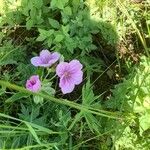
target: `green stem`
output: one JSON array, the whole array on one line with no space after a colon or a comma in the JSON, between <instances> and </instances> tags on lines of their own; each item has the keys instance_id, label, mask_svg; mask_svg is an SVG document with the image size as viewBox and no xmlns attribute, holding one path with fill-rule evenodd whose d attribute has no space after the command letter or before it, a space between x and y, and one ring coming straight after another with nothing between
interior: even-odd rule
<instances>
[{"instance_id":1,"label":"green stem","mask_svg":"<svg viewBox=\"0 0 150 150\"><path fill-rule=\"evenodd\" d=\"M74 102L68 101L70 100L62 99L58 99L54 97L47 95L46 95L42 93L35 93L25 89L25 88L15 85L5 81L0 80L0 84L1 86L5 86L5 87L13 89L27 94L40 96L43 97L43 98L51 101L57 103L71 107L79 110L86 111L86 112L94 114L99 116L106 117L113 119L122 119L120 120L124 119L117 116L119 115L112 115L108 114L111 112L105 111L105 115L104 113L104 109L102 113L91 110L89 107L86 107L82 105L78 104Z\"/></svg>"},{"instance_id":2,"label":"green stem","mask_svg":"<svg viewBox=\"0 0 150 150\"><path fill-rule=\"evenodd\" d=\"M49 81L53 80L57 75L56 74L51 78L50 77Z\"/></svg>"},{"instance_id":3,"label":"green stem","mask_svg":"<svg viewBox=\"0 0 150 150\"><path fill-rule=\"evenodd\" d=\"M51 71L52 70L48 68L47 71L48 69L48 71L44 79L45 80L49 75Z\"/></svg>"}]
</instances>

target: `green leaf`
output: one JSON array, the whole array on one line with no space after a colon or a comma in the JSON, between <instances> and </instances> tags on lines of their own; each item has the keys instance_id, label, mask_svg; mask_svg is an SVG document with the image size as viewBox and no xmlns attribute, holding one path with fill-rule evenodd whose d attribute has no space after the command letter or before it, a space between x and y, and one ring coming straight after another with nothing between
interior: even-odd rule
<instances>
[{"instance_id":1,"label":"green leaf","mask_svg":"<svg viewBox=\"0 0 150 150\"><path fill-rule=\"evenodd\" d=\"M82 91L82 101L83 105L90 106L98 97L99 96L94 96L94 94L92 88L92 84L91 86L90 81L89 79L85 86L83 86Z\"/></svg>"},{"instance_id":2,"label":"green leaf","mask_svg":"<svg viewBox=\"0 0 150 150\"><path fill-rule=\"evenodd\" d=\"M1 62L0 60L0 66L2 66L10 64L16 64L18 63L14 60L10 59L11 60L4 60Z\"/></svg>"},{"instance_id":3,"label":"green leaf","mask_svg":"<svg viewBox=\"0 0 150 150\"><path fill-rule=\"evenodd\" d=\"M41 97L37 95L33 97L34 101L36 104L43 103L43 97Z\"/></svg>"},{"instance_id":4,"label":"green leaf","mask_svg":"<svg viewBox=\"0 0 150 150\"><path fill-rule=\"evenodd\" d=\"M43 83L42 85L42 89L41 90L50 95L54 95L55 94L55 90L50 86L53 85L49 82L50 83Z\"/></svg>"},{"instance_id":5,"label":"green leaf","mask_svg":"<svg viewBox=\"0 0 150 150\"><path fill-rule=\"evenodd\" d=\"M70 0L52 0L51 2L51 6L52 8L56 8L63 9L68 2Z\"/></svg>"},{"instance_id":6,"label":"green leaf","mask_svg":"<svg viewBox=\"0 0 150 150\"><path fill-rule=\"evenodd\" d=\"M29 30L33 27L34 23L32 19L30 19L26 22L26 26L27 30Z\"/></svg>"},{"instance_id":7,"label":"green leaf","mask_svg":"<svg viewBox=\"0 0 150 150\"><path fill-rule=\"evenodd\" d=\"M48 19L50 24L53 28L54 28L58 29L60 26L58 21L54 19L50 18Z\"/></svg>"},{"instance_id":8,"label":"green leaf","mask_svg":"<svg viewBox=\"0 0 150 150\"><path fill-rule=\"evenodd\" d=\"M38 144L42 144L41 143L35 131L32 127L28 122L25 122L25 123L29 129L30 132L33 136L37 142Z\"/></svg>"},{"instance_id":9,"label":"green leaf","mask_svg":"<svg viewBox=\"0 0 150 150\"><path fill-rule=\"evenodd\" d=\"M70 26L69 25L63 26L62 24L62 27L61 27L64 34L67 35L68 35L68 33Z\"/></svg>"},{"instance_id":10,"label":"green leaf","mask_svg":"<svg viewBox=\"0 0 150 150\"><path fill-rule=\"evenodd\" d=\"M1 51L0 56L0 66L6 65L9 64L17 64L17 63L14 59L13 61L13 57L12 57L15 52L17 49L13 47L10 46L12 45L8 45L8 48L7 45L5 49L5 46L3 50L3 47L1 50L5 52L2 53ZM7 52L7 50L9 50L10 48L10 51Z\"/></svg>"},{"instance_id":11,"label":"green leaf","mask_svg":"<svg viewBox=\"0 0 150 150\"><path fill-rule=\"evenodd\" d=\"M56 42L61 42L64 38L65 37L61 34L57 34L54 40Z\"/></svg>"},{"instance_id":12,"label":"green leaf","mask_svg":"<svg viewBox=\"0 0 150 150\"><path fill-rule=\"evenodd\" d=\"M40 25L45 21L40 17L42 16L38 15L36 17L37 24Z\"/></svg>"},{"instance_id":13,"label":"green leaf","mask_svg":"<svg viewBox=\"0 0 150 150\"><path fill-rule=\"evenodd\" d=\"M80 6L80 2L81 4L80 0L72 0L73 9L76 11L77 11L79 6Z\"/></svg>"},{"instance_id":14,"label":"green leaf","mask_svg":"<svg viewBox=\"0 0 150 150\"><path fill-rule=\"evenodd\" d=\"M44 41L46 38L47 37L41 34L40 35L36 40L39 41Z\"/></svg>"},{"instance_id":15,"label":"green leaf","mask_svg":"<svg viewBox=\"0 0 150 150\"><path fill-rule=\"evenodd\" d=\"M71 7L67 6L68 7L65 7L63 11L66 15L71 16L72 14L72 12Z\"/></svg>"},{"instance_id":16,"label":"green leaf","mask_svg":"<svg viewBox=\"0 0 150 150\"><path fill-rule=\"evenodd\" d=\"M5 93L6 88L5 90L5 88L1 88L0 91L0 96Z\"/></svg>"},{"instance_id":17,"label":"green leaf","mask_svg":"<svg viewBox=\"0 0 150 150\"><path fill-rule=\"evenodd\" d=\"M31 126L37 129L42 132L48 133L49 134L53 134L54 131L51 130L42 126L32 123L30 123Z\"/></svg>"},{"instance_id":18,"label":"green leaf","mask_svg":"<svg viewBox=\"0 0 150 150\"><path fill-rule=\"evenodd\" d=\"M16 93L5 101L6 103L10 103L15 102L15 101L20 99L23 98L27 98L29 95L25 93L19 92L17 93Z\"/></svg>"},{"instance_id":19,"label":"green leaf","mask_svg":"<svg viewBox=\"0 0 150 150\"><path fill-rule=\"evenodd\" d=\"M48 47L51 47L52 43L52 38L49 38L47 41Z\"/></svg>"},{"instance_id":20,"label":"green leaf","mask_svg":"<svg viewBox=\"0 0 150 150\"><path fill-rule=\"evenodd\" d=\"M43 0L31 0L33 1L33 5L38 9L40 9L41 8L43 4Z\"/></svg>"},{"instance_id":21,"label":"green leaf","mask_svg":"<svg viewBox=\"0 0 150 150\"><path fill-rule=\"evenodd\" d=\"M82 110L81 112L77 113L75 116L73 121L69 127L68 130L71 130L78 121L80 121L83 116Z\"/></svg>"},{"instance_id":22,"label":"green leaf","mask_svg":"<svg viewBox=\"0 0 150 150\"><path fill-rule=\"evenodd\" d=\"M34 7L33 7L30 12L31 19L34 20L36 19L37 13L37 9Z\"/></svg>"},{"instance_id":23,"label":"green leaf","mask_svg":"<svg viewBox=\"0 0 150 150\"><path fill-rule=\"evenodd\" d=\"M29 16L29 10L26 6L22 11L22 12L25 16Z\"/></svg>"},{"instance_id":24,"label":"green leaf","mask_svg":"<svg viewBox=\"0 0 150 150\"><path fill-rule=\"evenodd\" d=\"M139 119L140 127L140 133L142 136L142 133L148 129L150 129L150 118L149 120L150 116L150 113L147 112L144 116L143 114Z\"/></svg>"},{"instance_id":25,"label":"green leaf","mask_svg":"<svg viewBox=\"0 0 150 150\"><path fill-rule=\"evenodd\" d=\"M100 127L98 120L90 113L84 113L84 116L88 125L88 126L92 132L97 131L95 132L100 133L99 128L100 130L99 126Z\"/></svg>"},{"instance_id":26,"label":"green leaf","mask_svg":"<svg viewBox=\"0 0 150 150\"><path fill-rule=\"evenodd\" d=\"M39 33L40 31L40 36L35 40L39 41L43 41L48 38L50 38L54 32L54 30L49 30L49 31L42 29L38 29Z\"/></svg>"}]
</instances>

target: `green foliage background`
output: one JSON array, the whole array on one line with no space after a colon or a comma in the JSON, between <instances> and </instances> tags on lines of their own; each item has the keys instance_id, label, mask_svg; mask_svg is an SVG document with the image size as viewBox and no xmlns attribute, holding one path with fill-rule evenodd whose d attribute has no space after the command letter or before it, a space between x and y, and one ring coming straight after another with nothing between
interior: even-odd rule
<instances>
[{"instance_id":1,"label":"green foliage background","mask_svg":"<svg viewBox=\"0 0 150 150\"><path fill-rule=\"evenodd\" d=\"M150 85L149 69L150 31L150 2L146 0L141 3L135 3L128 0L59 0L0 0L0 80L0 123L0 149L40 149L54 149L58 150L64 149L75 150L79 149L126 150L146 150L150 149L150 139L149 135L150 127L150 97L149 93ZM34 74L45 75L45 70L35 68L30 64L30 60L33 56L38 54L43 49L47 49L61 53L66 61L74 59L79 59L84 66L84 81L72 94L65 96L60 93L57 86L57 79L53 82L46 79L43 82L42 92L36 94L28 91L22 88L29 77ZM53 73L47 77L52 78Z\"/></svg>"}]
</instances>

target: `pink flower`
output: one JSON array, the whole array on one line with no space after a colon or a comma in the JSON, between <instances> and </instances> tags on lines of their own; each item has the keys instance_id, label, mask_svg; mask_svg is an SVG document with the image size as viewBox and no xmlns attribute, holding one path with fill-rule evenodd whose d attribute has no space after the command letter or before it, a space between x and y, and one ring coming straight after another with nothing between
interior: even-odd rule
<instances>
[{"instance_id":1,"label":"pink flower","mask_svg":"<svg viewBox=\"0 0 150 150\"><path fill-rule=\"evenodd\" d=\"M38 75L33 75L33 77L32 75L28 81L27 79L26 85L26 89L27 89L33 92L38 92L41 88L41 82Z\"/></svg>"},{"instance_id":2,"label":"pink flower","mask_svg":"<svg viewBox=\"0 0 150 150\"><path fill-rule=\"evenodd\" d=\"M74 90L75 86L76 85L80 84L82 82L83 78L83 71L81 70L83 67L81 63L77 60L72 60L71 62L67 63L68 62L63 62L57 65L56 69L56 73L60 78L59 86L61 89L63 93L63 94L70 93Z\"/></svg>"},{"instance_id":3,"label":"pink flower","mask_svg":"<svg viewBox=\"0 0 150 150\"><path fill-rule=\"evenodd\" d=\"M60 54L56 52L52 53L51 53L47 50L42 50L40 53L40 55L32 58L31 61L32 64L37 67L37 66L48 67L49 67L53 64L59 60L60 56Z\"/></svg>"}]
</instances>

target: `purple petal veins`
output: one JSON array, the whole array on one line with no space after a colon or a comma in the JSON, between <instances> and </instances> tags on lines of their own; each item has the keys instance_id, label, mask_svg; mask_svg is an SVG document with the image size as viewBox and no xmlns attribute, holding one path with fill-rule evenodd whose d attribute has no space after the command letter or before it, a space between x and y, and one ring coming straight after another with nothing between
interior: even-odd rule
<instances>
[{"instance_id":1,"label":"purple petal veins","mask_svg":"<svg viewBox=\"0 0 150 150\"><path fill-rule=\"evenodd\" d=\"M27 89L33 92L38 92L41 88L41 82L38 75L33 75L33 77L32 75L28 81L27 79L26 85L26 89Z\"/></svg>"},{"instance_id":2,"label":"purple petal veins","mask_svg":"<svg viewBox=\"0 0 150 150\"><path fill-rule=\"evenodd\" d=\"M32 64L37 67L40 66L45 67L49 67L58 61L60 57L60 54L56 52L52 53L51 53L47 50L42 50L40 53L40 55L32 58L31 61Z\"/></svg>"},{"instance_id":3,"label":"purple petal veins","mask_svg":"<svg viewBox=\"0 0 150 150\"><path fill-rule=\"evenodd\" d=\"M74 90L75 86L76 85L80 84L82 82L83 78L83 73L82 69L83 67L81 63L77 60L72 60L71 62L67 63L68 62L63 62L57 65L56 72L56 73L60 78L59 86L61 89L63 93L63 94L70 93Z\"/></svg>"}]
</instances>

